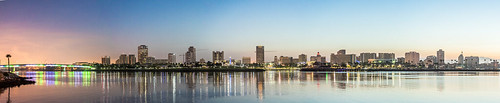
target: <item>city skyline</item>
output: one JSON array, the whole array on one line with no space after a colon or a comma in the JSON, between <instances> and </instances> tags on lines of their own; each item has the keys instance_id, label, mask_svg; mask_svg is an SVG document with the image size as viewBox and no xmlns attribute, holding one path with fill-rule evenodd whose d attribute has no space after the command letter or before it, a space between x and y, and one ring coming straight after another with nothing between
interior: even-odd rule
<instances>
[{"instance_id":1,"label":"city skyline","mask_svg":"<svg viewBox=\"0 0 500 103\"><path fill-rule=\"evenodd\" d=\"M168 58L168 53L176 53L177 63L183 60L181 55L185 53L187 47L192 46L197 48L197 59L212 60L212 51L225 51L225 58L241 59L243 57L250 57L255 63L255 45L265 45L265 62L271 62L274 56L287 56L296 58L301 54L312 56L319 52L330 61L330 54L346 48L348 54L373 53L395 53L396 58L401 57L408 51L417 51L422 59L430 55L436 56L436 50L443 49L446 53L445 60L456 59L463 50L465 56L478 56L499 59L500 49L491 48L500 43L496 40L500 25L499 14L495 13L499 8L500 1L470 1L466 0L448 1L437 0L431 1L311 1L291 1L287 2L273 1L198 1L194 2L184 1L125 1L121 2L99 1L36 1L6 0L0 2L0 39L0 54L12 54L12 63L18 64L61 63L67 64L84 61L89 62L100 62L102 56L110 56L112 61L116 60L120 54L134 54L137 58L137 45L147 45L149 49L149 55L158 58ZM1 64L6 64L6 58L1 58Z\"/></svg>"}]
</instances>

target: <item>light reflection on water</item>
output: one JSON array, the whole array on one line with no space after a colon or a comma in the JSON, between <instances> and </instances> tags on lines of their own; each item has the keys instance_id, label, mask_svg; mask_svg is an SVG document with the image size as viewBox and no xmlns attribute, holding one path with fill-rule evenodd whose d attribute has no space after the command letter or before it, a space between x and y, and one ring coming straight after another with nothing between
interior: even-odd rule
<instances>
[{"instance_id":1,"label":"light reflection on water","mask_svg":"<svg viewBox=\"0 0 500 103\"><path fill-rule=\"evenodd\" d=\"M311 72L289 71L243 72L104 72L82 71L28 71L16 73L22 76L33 77L37 84L11 88L11 101L16 102L136 102L178 102L182 103L191 102L206 102L210 103L227 102L472 102L476 100L495 102L494 95L500 95L500 80L498 72ZM6 101L7 97L5 91L0 91L0 102Z\"/></svg>"}]
</instances>

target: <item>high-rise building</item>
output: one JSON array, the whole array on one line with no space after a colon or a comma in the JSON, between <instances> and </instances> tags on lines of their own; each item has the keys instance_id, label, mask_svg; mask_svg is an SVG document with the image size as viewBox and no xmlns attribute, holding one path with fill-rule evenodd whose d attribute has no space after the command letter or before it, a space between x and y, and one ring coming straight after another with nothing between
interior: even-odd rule
<instances>
[{"instance_id":1,"label":"high-rise building","mask_svg":"<svg viewBox=\"0 0 500 103\"><path fill-rule=\"evenodd\" d=\"M128 63L133 65L134 64L136 63L136 58L134 54L129 54L128 57Z\"/></svg>"},{"instance_id":2,"label":"high-rise building","mask_svg":"<svg viewBox=\"0 0 500 103\"><path fill-rule=\"evenodd\" d=\"M213 56L213 63L223 63L224 61L224 51L213 51L212 58Z\"/></svg>"},{"instance_id":3,"label":"high-rise building","mask_svg":"<svg viewBox=\"0 0 500 103\"><path fill-rule=\"evenodd\" d=\"M188 49L188 50L185 55L185 59L186 61L184 62L189 63L195 63L196 61L196 48L195 48L192 46L191 45Z\"/></svg>"},{"instance_id":4,"label":"high-rise building","mask_svg":"<svg viewBox=\"0 0 500 103\"><path fill-rule=\"evenodd\" d=\"M371 59L376 59L377 56L376 53L360 53L359 60L364 63L368 63L368 60Z\"/></svg>"},{"instance_id":5,"label":"high-rise building","mask_svg":"<svg viewBox=\"0 0 500 103\"><path fill-rule=\"evenodd\" d=\"M337 53L337 54L336 56L333 52L330 56L332 58L330 58L331 60L329 61L333 64L337 64L350 63L355 63L356 61L356 55L354 54L346 54L346 50L342 49L343 50L339 50Z\"/></svg>"},{"instance_id":6,"label":"high-rise building","mask_svg":"<svg viewBox=\"0 0 500 103\"><path fill-rule=\"evenodd\" d=\"M168 63L176 63L176 55L173 53L168 53Z\"/></svg>"},{"instance_id":7,"label":"high-rise building","mask_svg":"<svg viewBox=\"0 0 500 103\"><path fill-rule=\"evenodd\" d=\"M121 54L119 57L119 58L116 64L129 64L128 58L127 54Z\"/></svg>"},{"instance_id":8,"label":"high-rise building","mask_svg":"<svg viewBox=\"0 0 500 103\"><path fill-rule=\"evenodd\" d=\"M265 63L265 59L264 61L265 58L264 53L264 46L256 46L256 63L261 64Z\"/></svg>"},{"instance_id":9,"label":"high-rise building","mask_svg":"<svg viewBox=\"0 0 500 103\"><path fill-rule=\"evenodd\" d=\"M242 60L243 64L251 64L251 57L243 57Z\"/></svg>"},{"instance_id":10,"label":"high-rise building","mask_svg":"<svg viewBox=\"0 0 500 103\"><path fill-rule=\"evenodd\" d=\"M393 53L379 53L378 59L395 59L395 54Z\"/></svg>"},{"instance_id":11,"label":"high-rise building","mask_svg":"<svg viewBox=\"0 0 500 103\"><path fill-rule=\"evenodd\" d=\"M441 49L440 48L438 52L437 50L437 61L439 65L442 65L446 63L444 63L445 59L445 52Z\"/></svg>"},{"instance_id":12,"label":"high-rise building","mask_svg":"<svg viewBox=\"0 0 500 103\"><path fill-rule=\"evenodd\" d=\"M102 65L110 65L111 64L110 59L110 57L109 56L106 56L102 57L101 61L102 59Z\"/></svg>"},{"instance_id":13,"label":"high-rise building","mask_svg":"<svg viewBox=\"0 0 500 103\"><path fill-rule=\"evenodd\" d=\"M298 63L306 63L307 61L307 55L306 54L302 54L298 56Z\"/></svg>"},{"instance_id":14,"label":"high-rise building","mask_svg":"<svg viewBox=\"0 0 500 103\"><path fill-rule=\"evenodd\" d=\"M458 58L458 64L464 64L464 58L463 53L462 51Z\"/></svg>"},{"instance_id":15,"label":"high-rise building","mask_svg":"<svg viewBox=\"0 0 500 103\"><path fill-rule=\"evenodd\" d=\"M138 62L142 64L145 63L146 63L146 59L148 56L148 47L145 45L142 45L138 46Z\"/></svg>"},{"instance_id":16,"label":"high-rise building","mask_svg":"<svg viewBox=\"0 0 500 103\"><path fill-rule=\"evenodd\" d=\"M419 55L420 57L419 53L415 52L416 51L413 51L405 53L405 59L406 63L409 63L413 65L417 65L418 64L420 60L418 59L420 59Z\"/></svg>"}]
</instances>

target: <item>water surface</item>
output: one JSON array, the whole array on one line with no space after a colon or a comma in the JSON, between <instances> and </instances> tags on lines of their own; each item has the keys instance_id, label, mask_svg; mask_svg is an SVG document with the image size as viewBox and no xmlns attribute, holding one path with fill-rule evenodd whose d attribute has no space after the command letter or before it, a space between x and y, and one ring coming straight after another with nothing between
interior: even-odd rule
<instances>
[{"instance_id":1,"label":"water surface","mask_svg":"<svg viewBox=\"0 0 500 103\"><path fill-rule=\"evenodd\" d=\"M384 103L393 102L425 103L430 102L447 102L451 103L462 102L500 102L495 98L500 95L500 72L311 72L289 71L243 72L102 72L84 71L80 72L30 71L15 72L21 76L34 77L36 84L10 88L10 99L8 88L0 88L0 103L10 101L14 103L35 102L33 103L50 102L66 103L73 102L83 102L87 103L118 102L150 103L165 102L192 103L219 103L223 102L234 103L248 103L261 102L274 103L278 102L299 103L308 102L312 103L323 102L339 102L343 103L356 102Z\"/></svg>"}]
</instances>

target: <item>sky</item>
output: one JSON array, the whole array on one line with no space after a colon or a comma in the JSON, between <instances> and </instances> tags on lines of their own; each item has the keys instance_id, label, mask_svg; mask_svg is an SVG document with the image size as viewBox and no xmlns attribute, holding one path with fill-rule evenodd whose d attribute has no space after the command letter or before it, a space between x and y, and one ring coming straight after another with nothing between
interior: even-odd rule
<instances>
[{"instance_id":1,"label":"sky","mask_svg":"<svg viewBox=\"0 0 500 103\"><path fill-rule=\"evenodd\" d=\"M465 56L479 56L499 59L500 48L498 47L500 34L500 1L496 0L147 0L0 0L0 54L12 54L12 63L70 63L82 61L87 62L100 62L101 56L111 56L113 63L121 53L130 53L137 54L137 45L149 45L149 55L158 58L167 58L168 53L184 54L190 45L197 48L197 59L211 60L211 51L225 51L225 58L240 59L244 56L249 56L255 61L255 46L260 45L266 46L265 61L272 61L274 56L289 56L296 57L300 54L315 55L317 51L329 59L330 53L335 53L341 49L346 49L347 53L358 54L364 52L387 52L396 53L396 57L403 57L405 52L416 51L420 53L421 58L431 55L436 55L436 50L443 49L447 60L456 59L462 50ZM5 64L7 58L1 58L0 63ZM183 57L178 56L176 61L181 62Z\"/></svg>"}]
</instances>

